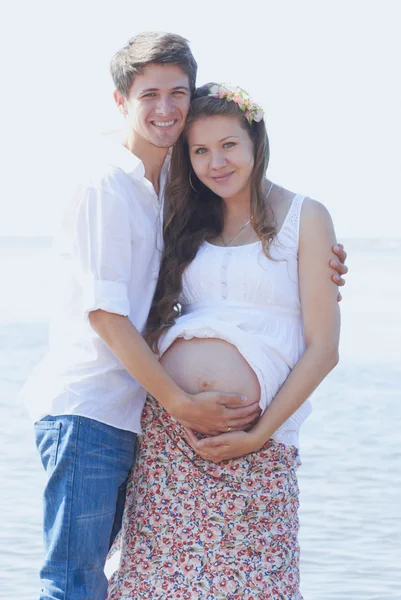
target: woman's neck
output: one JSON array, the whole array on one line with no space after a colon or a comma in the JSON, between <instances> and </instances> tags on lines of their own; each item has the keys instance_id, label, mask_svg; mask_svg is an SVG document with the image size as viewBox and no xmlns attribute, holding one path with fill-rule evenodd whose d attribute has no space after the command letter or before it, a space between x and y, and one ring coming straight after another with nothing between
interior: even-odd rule
<instances>
[{"instance_id":1,"label":"woman's neck","mask_svg":"<svg viewBox=\"0 0 401 600\"><path fill-rule=\"evenodd\" d=\"M224 219L226 223L246 220L250 218L251 200L250 193L242 193L228 199L223 199L224 205Z\"/></svg>"}]
</instances>

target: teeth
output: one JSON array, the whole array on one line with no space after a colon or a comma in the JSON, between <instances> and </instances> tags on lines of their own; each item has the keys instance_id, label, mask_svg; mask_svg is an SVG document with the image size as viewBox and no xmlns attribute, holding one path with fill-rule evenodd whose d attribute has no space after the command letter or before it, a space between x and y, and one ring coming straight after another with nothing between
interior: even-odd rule
<instances>
[{"instance_id":1,"label":"teeth","mask_svg":"<svg viewBox=\"0 0 401 600\"><path fill-rule=\"evenodd\" d=\"M155 125L159 127L168 127L174 125L174 122L176 121L171 121L169 122L154 122L154 126Z\"/></svg>"}]
</instances>

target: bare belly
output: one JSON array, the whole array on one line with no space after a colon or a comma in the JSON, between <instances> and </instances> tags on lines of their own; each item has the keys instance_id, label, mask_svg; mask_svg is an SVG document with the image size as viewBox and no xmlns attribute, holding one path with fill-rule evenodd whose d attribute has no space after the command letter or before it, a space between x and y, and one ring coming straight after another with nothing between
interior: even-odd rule
<instances>
[{"instance_id":1,"label":"bare belly","mask_svg":"<svg viewBox=\"0 0 401 600\"><path fill-rule=\"evenodd\" d=\"M161 358L161 363L180 387L189 393L195 393L206 391L236 392L246 395L250 400L259 401L260 397L260 386L256 374L234 345L220 339L201 339L195 338L188 340L178 338L169 348Z\"/></svg>"}]
</instances>

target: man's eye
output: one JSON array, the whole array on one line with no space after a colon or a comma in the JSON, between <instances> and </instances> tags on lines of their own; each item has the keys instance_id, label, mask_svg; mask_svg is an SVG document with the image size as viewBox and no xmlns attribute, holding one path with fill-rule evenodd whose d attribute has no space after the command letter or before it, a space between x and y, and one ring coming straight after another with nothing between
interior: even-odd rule
<instances>
[{"instance_id":1,"label":"man's eye","mask_svg":"<svg viewBox=\"0 0 401 600\"><path fill-rule=\"evenodd\" d=\"M153 93L147 93L146 95L145 93L143 97L153 97L157 94Z\"/></svg>"},{"instance_id":2,"label":"man's eye","mask_svg":"<svg viewBox=\"0 0 401 600\"><path fill-rule=\"evenodd\" d=\"M175 95L185 95L185 92L181 90L177 90L172 93Z\"/></svg>"}]
</instances>

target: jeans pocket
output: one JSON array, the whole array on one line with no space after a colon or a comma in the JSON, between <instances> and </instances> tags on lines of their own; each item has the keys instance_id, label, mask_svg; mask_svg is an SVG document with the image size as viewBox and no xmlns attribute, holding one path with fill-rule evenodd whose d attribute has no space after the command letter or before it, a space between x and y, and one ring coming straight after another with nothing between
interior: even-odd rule
<instances>
[{"instance_id":1,"label":"jeans pocket","mask_svg":"<svg viewBox=\"0 0 401 600\"><path fill-rule=\"evenodd\" d=\"M36 446L40 456L42 464L47 473L50 475L56 464L57 460L57 455L59 443L61 426L61 422L49 420L42 420L35 423L35 438Z\"/></svg>"}]
</instances>

